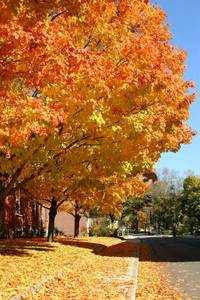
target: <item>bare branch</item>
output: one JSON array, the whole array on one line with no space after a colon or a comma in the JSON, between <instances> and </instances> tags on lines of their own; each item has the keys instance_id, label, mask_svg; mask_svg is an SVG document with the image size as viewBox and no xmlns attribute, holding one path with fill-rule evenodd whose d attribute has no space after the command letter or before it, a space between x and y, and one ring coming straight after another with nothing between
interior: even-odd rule
<instances>
[{"instance_id":1,"label":"bare branch","mask_svg":"<svg viewBox=\"0 0 200 300\"><path fill-rule=\"evenodd\" d=\"M91 34L88 39L87 43L84 45L83 49L86 49L90 43L92 39L92 34Z\"/></svg>"},{"instance_id":2,"label":"bare branch","mask_svg":"<svg viewBox=\"0 0 200 300\"><path fill-rule=\"evenodd\" d=\"M51 19L51 21L55 20L56 18L63 14L67 12L67 10L65 10L59 13L55 13L52 15L53 14L49 15Z\"/></svg>"},{"instance_id":3,"label":"bare branch","mask_svg":"<svg viewBox=\"0 0 200 300\"><path fill-rule=\"evenodd\" d=\"M125 61L126 63L128 56L132 53L130 52L128 53L120 59L119 60L116 65L118 67L124 63Z\"/></svg>"},{"instance_id":4,"label":"bare branch","mask_svg":"<svg viewBox=\"0 0 200 300\"><path fill-rule=\"evenodd\" d=\"M17 168L12 177L6 188L7 191L10 191L13 186L18 178L21 174L21 173L24 168L26 164L26 161L22 163L20 167Z\"/></svg>"},{"instance_id":5,"label":"bare branch","mask_svg":"<svg viewBox=\"0 0 200 300\"><path fill-rule=\"evenodd\" d=\"M69 199L69 196L68 196L62 200L58 203L57 208L59 208L63 203Z\"/></svg>"},{"instance_id":6,"label":"bare branch","mask_svg":"<svg viewBox=\"0 0 200 300\"><path fill-rule=\"evenodd\" d=\"M48 207L41 203L37 201L36 202L44 208L48 210L50 210L50 207Z\"/></svg>"},{"instance_id":7,"label":"bare branch","mask_svg":"<svg viewBox=\"0 0 200 300\"><path fill-rule=\"evenodd\" d=\"M38 203L43 206L45 206L39 201L44 201L50 203L51 203L51 200L47 199L43 199L37 200L35 196L27 189L26 188L22 188L22 191L26 193L32 200ZM49 208L47 207L46 207L44 208Z\"/></svg>"},{"instance_id":8,"label":"bare branch","mask_svg":"<svg viewBox=\"0 0 200 300\"><path fill-rule=\"evenodd\" d=\"M130 110L122 115L124 116L122 117L128 117L130 115L135 115L141 112L141 111L145 111L146 110L150 107L154 105L157 102L153 102L149 103L145 105L143 105L137 109L135 107ZM104 128L109 128L115 125L120 123L122 120L123 119L119 119L117 120L111 124L104 126Z\"/></svg>"}]
</instances>

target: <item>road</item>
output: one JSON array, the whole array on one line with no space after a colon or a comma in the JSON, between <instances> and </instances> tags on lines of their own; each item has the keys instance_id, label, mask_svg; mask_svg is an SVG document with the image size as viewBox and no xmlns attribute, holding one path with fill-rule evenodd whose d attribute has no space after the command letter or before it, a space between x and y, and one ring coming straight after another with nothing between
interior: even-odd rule
<instances>
[{"instance_id":1,"label":"road","mask_svg":"<svg viewBox=\"0 0 200 300\"><path fill-rule=\"evenodd\" d=\"M183 299L198 299L200 300L200 239L186 238L160 237L148 237L140 237L141 242L148 244L152 248L155 255L155 260L161 264L161 268L163 272L166 272L171 286L180 291L185 294L184 295Z\"/></svg>"}]
</instances>

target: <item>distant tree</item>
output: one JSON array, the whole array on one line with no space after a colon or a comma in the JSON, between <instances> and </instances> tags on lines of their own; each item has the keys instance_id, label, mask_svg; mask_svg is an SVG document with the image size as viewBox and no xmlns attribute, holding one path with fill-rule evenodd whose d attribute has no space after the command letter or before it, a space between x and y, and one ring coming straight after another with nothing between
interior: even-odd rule
<instances>
[{"instance_id":1,"label":"distant tree","mask_svg":"<svg viewBox=\"0 0 200 300\"><path fill-rule=\"evenodd\" d=\"M165 168L159 172L158 176L158 180L152 187L148 194L151 200L150 209L151 217L150 223L158 232L162 229L168 230L171 229L176 228L182 217L181 202L182 188L182 184L183 180L178 175L176 171Z\"/></svg>"},{"instance_id":2,"label":"distant tree","mask_svg":"<svg viewBox=\"0 0 200 300\"><path fill-rule=\"evenodd\" d=\"M189 176L184 180L183 187L183 193L182 202L183 210L185 217L185 225L188 226L191 233L195 232L200 230L200 177L196 176Z\"/></svg>"},{"instance_id":3,"label":"distant tree","mask_svg":"<svg viewBox=\"0 0 200 300\"><path fill-rule=\"evenodd\" d=\"M128 198L124 203L122 213L120 217L119 222L120 225L124 225L137 231L138 231L138 223L137 212L141 210L143 207L143 200L142 198L138 198L131 196L132 197L128 197Z\"/></svg>"}]
</instances>

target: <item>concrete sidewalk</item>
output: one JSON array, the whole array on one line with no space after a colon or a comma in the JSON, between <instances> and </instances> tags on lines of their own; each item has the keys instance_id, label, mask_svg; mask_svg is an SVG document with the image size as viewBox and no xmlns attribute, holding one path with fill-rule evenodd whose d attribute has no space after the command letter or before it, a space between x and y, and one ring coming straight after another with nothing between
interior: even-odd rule
<instances>
[{"instance_id":1,"label":"concrete sidewalk","mask_svg":"<svg viewBox=\"0 0 200 300\"><path fill-rule=\"evenodd\" d=\"M121 238L124 240L131 243L132 242L139 244L136 250L134 254L133 252L133 258L129 267L129 274L131 278L132 283L129 294L129 300L135 300L136 298L137 283L138 271L139 264L140 246L140 239L137 238L139 237L128 236Z\"/></svg>"}]
</instances>

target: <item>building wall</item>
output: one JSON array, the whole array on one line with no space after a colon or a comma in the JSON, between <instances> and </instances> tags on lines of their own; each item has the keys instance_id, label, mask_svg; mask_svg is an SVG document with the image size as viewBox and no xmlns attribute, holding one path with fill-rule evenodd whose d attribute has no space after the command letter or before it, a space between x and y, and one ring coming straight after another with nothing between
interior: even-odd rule
<instances>
[{"instance_id":1,"label":"building wall","mask_svg":"<svg viewBox=\"0 0 200 300\"><path fill-rule=\"evenodd\" d=\"M25 196L23 194L16 196L7 196L4 202L4 206L2 218L2 227L0 231L0 237L8 237L31 236L40 235L44 234L44 230L48 221L48 216L46 213L44 208L39 205L32 202Z\"/></svg>"},{"instance_id":2,"label":"building wall","mask_svg":"<svg viewBox=\"0 0 200 300\"><path fill-rule=\"evenodd\" d=\"M73 236L74 234L74 220L73 216L67 213L59 212L56 217L55 223L55 227L60 231L62 231L64 235L69 236ZM82 217L80 221L80 235L85 235L87 232L87 218L83 217Z\"/></svg>"}]
</instances>

